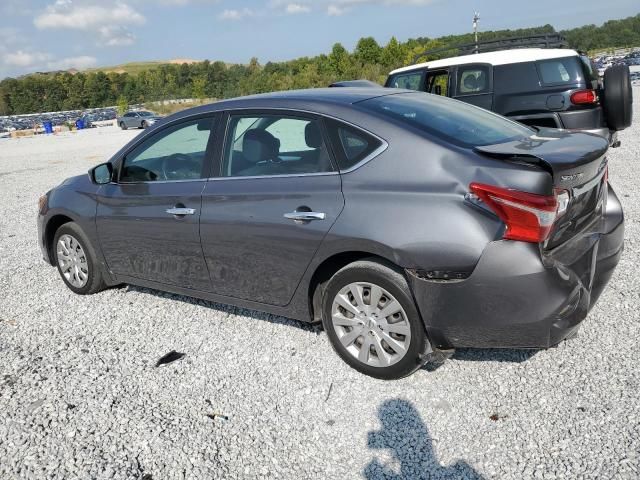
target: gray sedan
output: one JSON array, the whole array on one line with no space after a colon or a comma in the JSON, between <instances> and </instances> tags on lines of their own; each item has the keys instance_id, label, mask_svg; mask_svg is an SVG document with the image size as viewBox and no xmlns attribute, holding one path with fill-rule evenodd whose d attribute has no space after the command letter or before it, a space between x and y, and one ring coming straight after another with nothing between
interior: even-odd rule
<instances>
[{"instance_id":1,"label":"gray sedan","mask_svg":"<svg viewBox=\"0 0 640 480\"><path fill-rule=\"evenodd\" d=\"M117 125L124 130L131 128L146 128L154 124L162 118L154 113L147 111L132 111L126 113L122 116L117 118Z\"/></svg>"},{"instance_id":2,"label":"gray sedan","mask_svg":"<svg viewBox=\"0 0 640 480\"><path fill-rule=\"evenodd\" d=\"M394 379L411 374L432 356L460 347L547 348L573 334L607 285L623 249L624 222L621 205L607 179L607 141L599 136L548 129L535 130L469 104L425 93L390 89L338 88L276 93L230 100L179 112L133 140L107 162L62 183L39 199L39 240L45 261L57 268L64 283L76 294L91 294L113 285L127 283L273 313L309 322L321 322L336 352L352 367L375 378Z\"/></svg>"}]
</instances>

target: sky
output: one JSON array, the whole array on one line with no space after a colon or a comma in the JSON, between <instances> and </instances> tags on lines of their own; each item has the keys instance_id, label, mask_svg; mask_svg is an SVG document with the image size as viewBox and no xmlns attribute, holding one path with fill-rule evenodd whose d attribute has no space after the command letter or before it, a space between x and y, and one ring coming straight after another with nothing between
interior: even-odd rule
<instances>
[{"instance_id":1,"label":"sky","mask_svg":"<svg viewBox=\"0 0 640 480\"><path fill-rule=\"evenodd\" d=\"M471 31L474 11L480 11L480 31L551 24L560 30L590 23L600 24L609 19L622 18L640 13L639 0L535 0L255 0L243 1L221 0L0 0L0 78L33 72L75 68L80 70L96 66L110 66L132 61L169 60L177 58L245 63L255 56L263 63L328 53L334 43L340 42L351 51L360 37L372 36L383 45L393 36L401 40L419 36L434 37Z\"/></svg>"}]
</instances>

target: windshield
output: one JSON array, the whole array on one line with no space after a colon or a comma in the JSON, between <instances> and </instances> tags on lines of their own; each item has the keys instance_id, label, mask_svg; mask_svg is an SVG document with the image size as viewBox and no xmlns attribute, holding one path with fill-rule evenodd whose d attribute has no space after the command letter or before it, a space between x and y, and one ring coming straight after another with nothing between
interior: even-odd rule
<instances>
[{"instance_id":1,"label":"windshield","mask_svg":"<svg viewBox=\"0 0 640 480\"><path fill-rule=\"evenodd\" d=\"M364 101L359 104L366 109L412 126L456 145L469 148L506 142L531 136L533 132L530 128L512 121L493 113L466 103L435 95L416 92L383 96Z\"/></svg>"}]
</instances>

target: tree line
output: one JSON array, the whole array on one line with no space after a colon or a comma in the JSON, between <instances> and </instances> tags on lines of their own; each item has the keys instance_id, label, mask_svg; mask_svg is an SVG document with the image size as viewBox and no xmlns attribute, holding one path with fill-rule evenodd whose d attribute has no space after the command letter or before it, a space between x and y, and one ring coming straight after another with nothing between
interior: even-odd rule
<instances>
[{"instance_id":1,"label":"tree line","mask_svg":"<svg viewBox=\"0 0 640 480\"><path fill-rule=\"evenodd\" d=\"M447 36L434 39L423 37L401 42L394 37L384 46L379 45L373 37L361 38L352 53L339 43L335 44L330 53L281 62L269 62L263 65L255 57L246 65L206 61L189 64L163 64L135 74L97 71L88 73L57 72L32 74L19 78L6 78L0 82L0 115L17 114L78 109L137 103L176 98L223 99L254 93L302 88L323 87L337 80L354 79L367 79L383 83L389 70L412 63L424 51L473 41L473 34ZM640 45L640 15L624 19L610 21L601 26L589 25L562 32L572 47L581 50ZM551 24L536 28L482 32L479 40L486 40L541 33L556 33ZM422 60L432 60L452 54L442 51L439 55L422 56Z\"/></svg>"}]
</instances>

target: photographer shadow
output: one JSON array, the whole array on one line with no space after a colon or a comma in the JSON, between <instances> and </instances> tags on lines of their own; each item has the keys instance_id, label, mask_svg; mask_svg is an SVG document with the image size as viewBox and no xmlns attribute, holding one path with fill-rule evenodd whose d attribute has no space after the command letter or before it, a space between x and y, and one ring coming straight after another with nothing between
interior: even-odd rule
<instances>
[{"instance_id":1,"label":"photographer shadow","mask_svg":"<svg viewBox=\"0 0 640 480\"><path fill-rule=\"evenodd\" d=\"M382 424L381 430L368 432L368 447L373 450L391 450L393 455L396 468L383 464L376 457L366 466L363 472L364 477L370 480L387 479L449 479L480 480L484 478L473 467L463 460L459 460L448 466L441 465L436 456L433 446L433 441L429 434L428 430L414 406L409 401L398 399L386 400L379 408L379 417ZM399 472L396 470L399 463Z\"/></svg>"}]
</instances>

